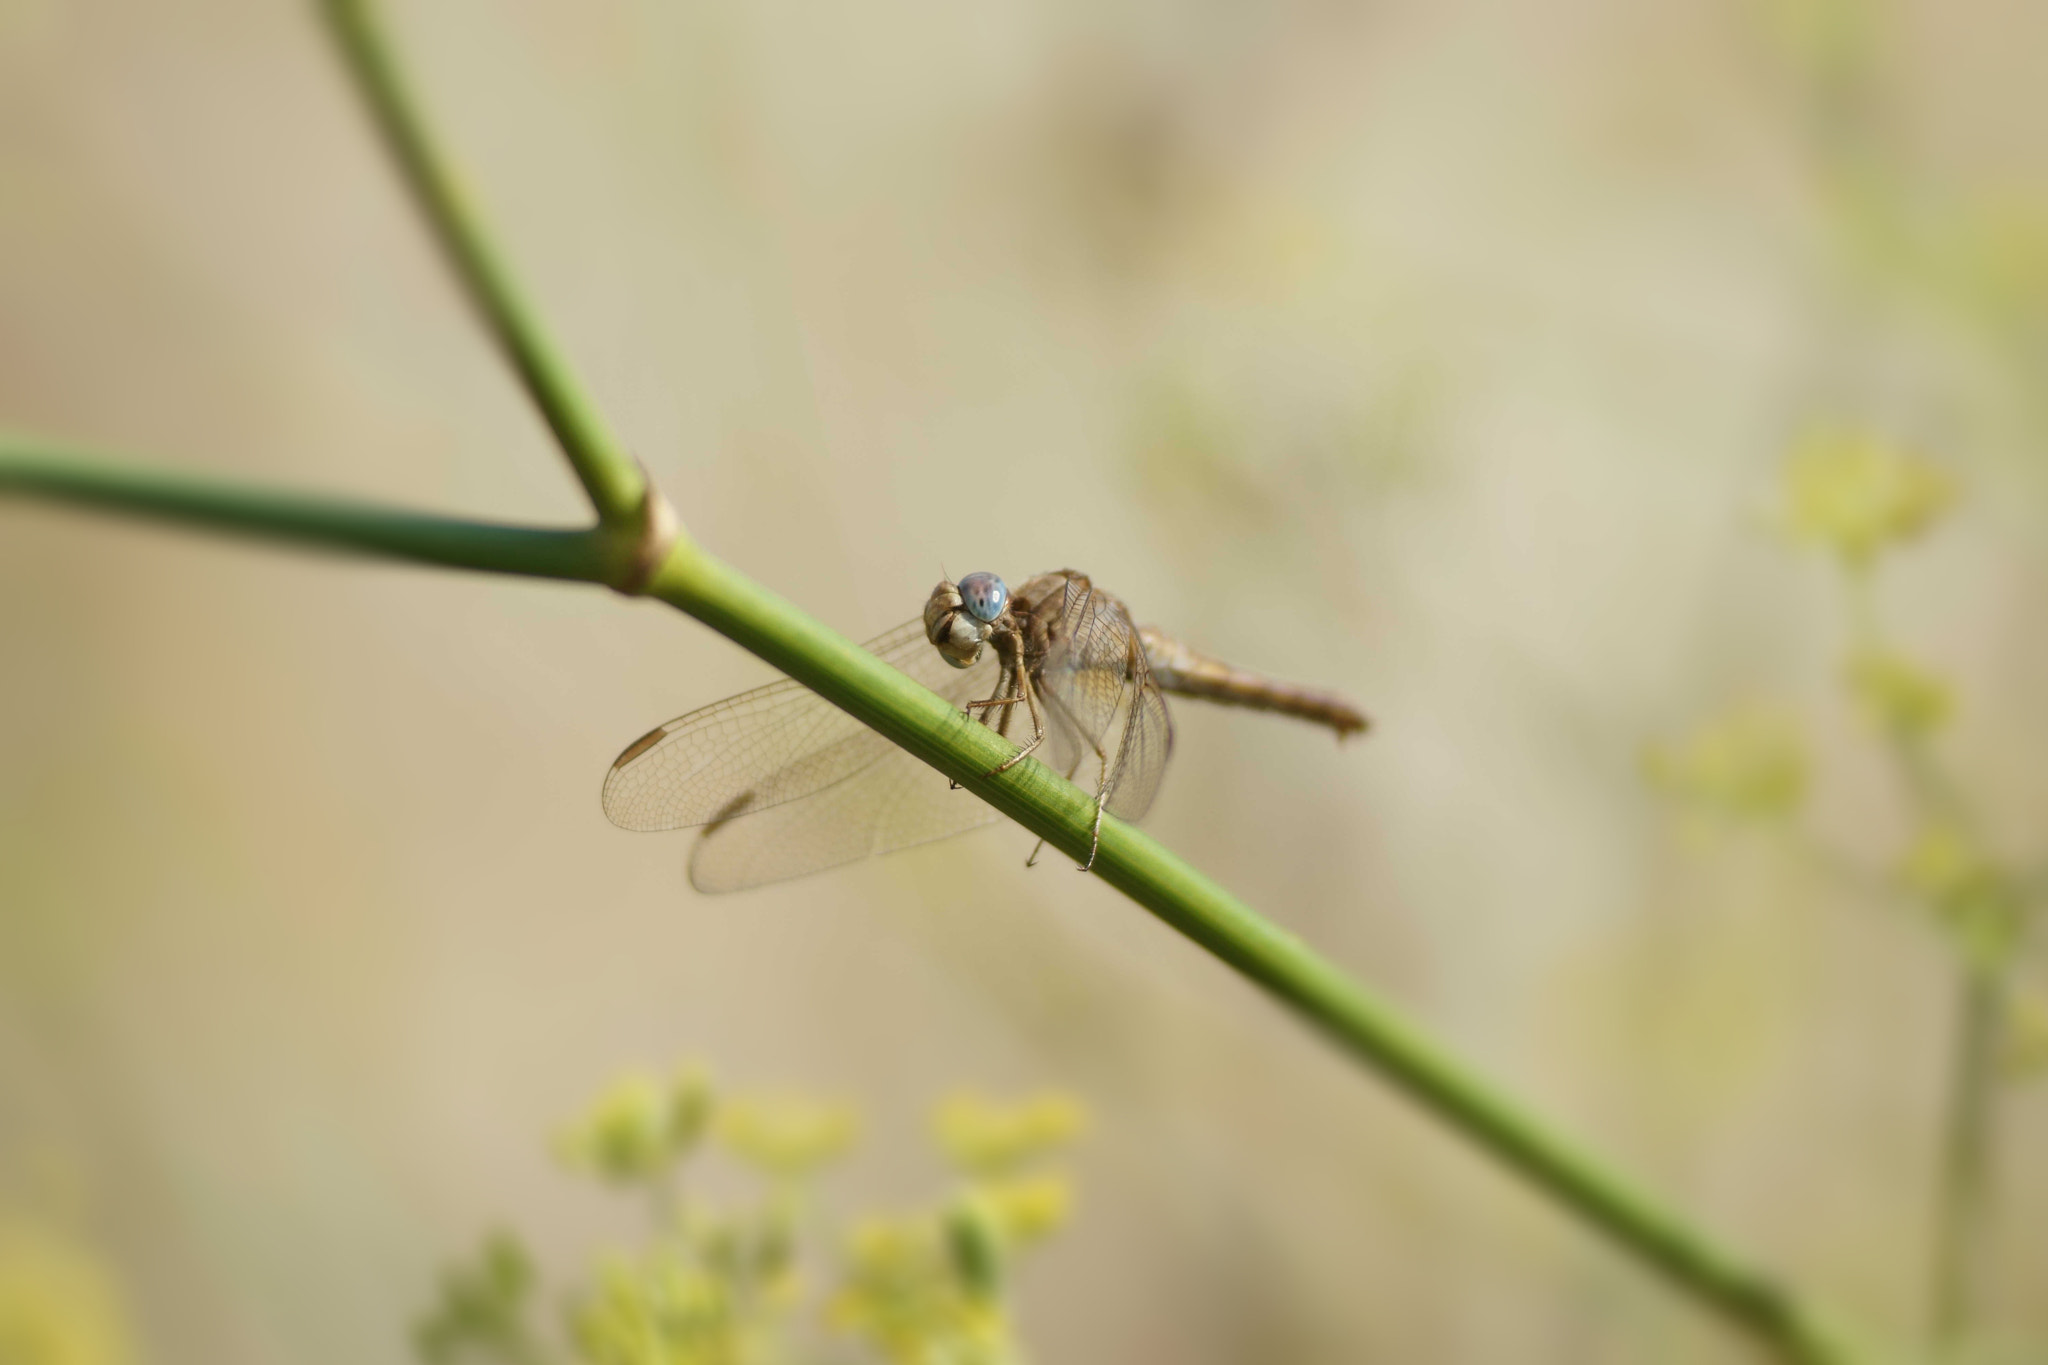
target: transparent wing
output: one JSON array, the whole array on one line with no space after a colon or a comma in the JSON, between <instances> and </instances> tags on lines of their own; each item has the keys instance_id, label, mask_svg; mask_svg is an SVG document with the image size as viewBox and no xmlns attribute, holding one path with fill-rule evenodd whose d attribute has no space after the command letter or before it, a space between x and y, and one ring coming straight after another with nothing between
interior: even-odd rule
<instances>
[{"instance_id":1,"label":"transparent wing","mask_svg":"<svg viewBox=\"0 0 2048 1365\"><path fill-rule=\"evenodd\" d=\"M1143 817L1156 795L1172 748L1172 724L1162 693L1152 675L1138 631L1120 599L1093 587L1085 575L1065 571L1033 579L1021 594L1043 602L1051 591L1060 593L1053 645L1040 670L1049 715L1051 764L1086 786L1087 773L1099 784L1106 763L1112 776L1107 810L1132 822Z\"/></svg>"},{"instance_id":2,"label":"transparent wing","mask_svg":"<svg viewBox=\"0 0 2048 1365\"><path fill-rule=\"evenodd\" d=\"M1130 676L1128 616L1116 598L1093 588L1086 576L1068 570L1033 578L1017 595L1032 603L1031 612L1049 626L1052 644L1038 671L1043 689L1091 754L1108 733L1123 700L1122 692ZM1056 752L1054 765L1064 768L1069 755Z\"/></svg>"},{"instance_id":3,"label":"transparent wing","mask_svg":"<svg viewBox=\"0 0 2048 1365\"><path fill-rule=\"evenodd\" d=\"M807 875L872 856L940 839L999 821L999 812L965 790L953 790L944 776L891 744L887 752L851 776L809 796L708 827L694 845L689 864L690 883L699 891L712 893L736 891Z\"/></svg>"},{"instance_id":4,"label":"transparent wing","mask_svg":"<svg viewBox=\"0 0 2048 1365\"><path fill-rule=\"evenodd\" d=\"M1116 775L1106 809L1119 818L1135 822L1144 818L1158 792L1171 753L1173 741L1172 723L1163 694L1145 669L1143 678L1134 685L1130 708L1125 718L1126 733L1120 737L1121 757L1117 761Z\"/></svg>"},{"instance_id":5,"label":"transparent wing","mask_svg":"<svg viewBox=\"0 0 2048 1365\"><path fill-rule=\"evenodd\" d=\"M707 706L663 725L628 746L615 761L603 785L603 809L622 828L645 831L729 822L822 792L896 755L930 780L941 794L951 795L945 779L796 681L785 679ZM957 705L992 694L1000 670L991 651L969 669L955 669L927 642L921 621L913 621L868 642L866 648ZM862 816L857 806L844 812L850 820ZM965 803L984 810L982 803L968 796Z\"/></svg>"}]
</instances>

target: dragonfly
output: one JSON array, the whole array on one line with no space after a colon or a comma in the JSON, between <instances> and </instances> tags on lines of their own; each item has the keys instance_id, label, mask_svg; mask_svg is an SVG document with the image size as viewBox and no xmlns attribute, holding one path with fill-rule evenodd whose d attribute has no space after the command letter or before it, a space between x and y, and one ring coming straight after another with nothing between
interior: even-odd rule
<instances>
[{"instance_id":1,"label":"dragonfly","mask_svg":"<svg viewBox=\"0 0 2048 1365\"><path fill-rule=\"evenodd\" d=\"M1136 625L1125 603L1076 570L1037 574L1013 591L993 572L940 581L920 616L863 646L1018 746L992 774L1033 756L1095 793L1095 826L1087 868L1092 867L1104 813L1136 822L1151 808L1174 745L1167 693L1290 716L1329 728L1341 739L1368 729L1366 715L1338 695L1254 674L1200 653L1154 627ZM689 861L689 880L700 892L731 892L779 882L962 833L1000 820L999 812L793 679L783 679L690 712L649 732L623 749L607 773L601 798L606 816L629 831L703 827Z\"/></svg>"}]
</instances>

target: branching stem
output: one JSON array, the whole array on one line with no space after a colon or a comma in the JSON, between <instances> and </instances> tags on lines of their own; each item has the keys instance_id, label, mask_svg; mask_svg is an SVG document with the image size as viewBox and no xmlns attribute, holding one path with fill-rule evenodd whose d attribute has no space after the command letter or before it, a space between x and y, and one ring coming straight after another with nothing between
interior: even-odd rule
<instances>
[{"instance_id":1,"label":"branching stem","mask_svg":"<svg viewBox=\"0 0 2048 1365\"><path fill-rule=\"evenodd\" d=\"M1783 1360L1811 1365L1852 1359L1805 1306L1582 1148L1541 1123L1427 1038L1418 1028L1292 935L1275 926L1134 827L1109 817L1102 822L1094 872L1297 1013L1339 1047L1687 1293L1743 1329ZM1034 760L991 774L1011 750L1006 742L897 670L686 540L677 543L648 585L648 593L686 612L827 698L1079 861L1088 852L1096 811L1092 797ZM23 452L0 443L0 492L29 493L275 539L450 567L605 583L610 569L602 533L493 526L62 460L45 447Z\"/></svg>"},{"instance_id":2,"label":"branching stem","mask_svg":"<svg viewBox=\"0 0 2048 1365\"><path fill-rule=\"evenodd\" d=\"M2005 976L1997 966L1973 961L1965 961L1959 984L1956 1030L1934 1235L1931 1329L1938 1359L1956 1359L1969 1345L1988 1239L1993 1175L1993 1139L2007 1001Z\"/></svg>"},{"instance_id":3,"label":"branching stem","mask_svg":"<svg viewBox=\"0 0 2048 1365\"><path fill-rule=\"evenodd\" d=\"M595 529L553 529L487 523L400 510L374 504L252 488L228 482L107 462L37 441L0 439L0 495L20 494L275 541L437 566L525 576L602 583L610 581L615 556L609 536Z\"/></svg>"},{"instance_id":4,"label":"branching stem","mask_svg":"<svg viewBox=\"0 0 2048 1365\"><path fill-rule=\"evenodd\" d=\"M486 228L484 220L437 147L371 0L320 0L339 49L411 195L472 303L539 409L604 524L628 525L640 518L647 482L639 465L621 445L525 297Z\"/></svg>"},{"instance_id":5,"label":"branching stem","mask_svg":"<svg viewBox=\"0 0 2048 1365\"><path fill-rule=\"evenodd\" d=\"M1928 1328L1936 1359L1953 1359L1967 1351L1975 1324L1977 1291L1984 1272L1997 1176L1996 1130L2006 1018L2009 1007L2006 960L2010 949L2001 926L1952 925L1956 982L1954 1019L1939 1165L1935 1175ZM1903 793L1920 827L1944 824L1963 832L1974 846L1982 842L1982 831L1968 800L1931 752L1925 736L1890 733L1885 741ZM1851 658L1886 649L1870 568L1860 565L1845 574ZM1976 906L1977 913L2004 914L1999 906ZM1926 907L1937 915L1956 909L1936 904Z\"/></svg>"},{"instance_id":6,"label":"branching stem","mask_svg":"<svg viewBox=\"0 0 2048 1365\"><path fill-rule=\"evenodd\" d=\"M436 153L367 0L322 0L333 31L411 190L478 309L536 401L599 513L595 529L556 530L488 525L181 478L77 460L42 445L0 443L0 493L25 493L281 540L435 565L603 583L656 596L693 616L814 690L1079 861L1088 851L1097 812L1090 796L1034 760L992 774L1010 746L917 683L680 536L638 467L618 446L531 310ZM1799 1365L1839 1365L1856 1357L1803 1302L1484 1081L1357 982L1135 828L1113 818L1102 820L1094 873L1293 1010L1351 1058L1383 1076L1446 1124L1779 1359Z\"/></svg>"}]
</instances>

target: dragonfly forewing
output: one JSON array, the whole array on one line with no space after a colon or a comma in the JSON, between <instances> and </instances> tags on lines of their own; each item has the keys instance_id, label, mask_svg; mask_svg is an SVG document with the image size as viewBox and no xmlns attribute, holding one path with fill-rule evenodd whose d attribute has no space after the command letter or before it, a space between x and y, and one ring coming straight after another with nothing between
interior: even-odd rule
<instances>
[{"instance_id":1,"label":"dragonfly forewing","mask_svg":"<svg viewBox=\"0 0 2048 1365\"><path fill-rule=\"evenodd\" d=\"M900 749L881 740L887 751L857 772L820 791L735 820L710 824L695 844L688 864L691 884L704 893L736 891L803 876L869 857L934 841L999 821L1002 816L992 807L964 790L952 790L945 777Z\"/></svg>"},{"instance_id":2,"label":"dragonfly forewing","mask_svg":"<svg viewBox=\"0 0 2048 1365\"><path fill-rule=\"evenodd\" d=\"M1139 821L1146 815L1159 791L1173 745L1172 723L1162 691L1148 678L1134 693L1131 712L1122 735L1120 755L1112 759L1117 765L1117 777L1105 809L1122 820Z\"/></svg>"},{"instance_id":3,"label":"dragonfly forewing","mask_svg":"<svg viewBox=\"0 0 2048 1365\"><path fill-rule=\"evenodd\" d=\"M721 834L738 827L743 818L814 799L861 779L895 793L901 784L926 787L968 809L988 810L971 797L949 791L947 780L796 681L785 679L691 712L634 741L615 761L603 787L603 807L609 819L630 830L662 830L717 823ZM866 644L869 650L957 704L993 689L998 669L992 658L962 671L952 668L928 645L920 622L911 622ZM858 823L867 818L858 806L845 806L842 794L827 804L843 810L840 818ZM902 775L884 782L877 766L902 767ZM900 821L904 796L894 797Z\"/></svg>"}]
</instances>

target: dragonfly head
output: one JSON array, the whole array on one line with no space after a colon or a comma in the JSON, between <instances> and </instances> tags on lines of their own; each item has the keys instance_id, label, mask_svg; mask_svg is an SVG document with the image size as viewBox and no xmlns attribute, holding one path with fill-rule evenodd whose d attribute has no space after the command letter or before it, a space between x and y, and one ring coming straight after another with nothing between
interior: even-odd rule
<instances>
[{"instance_id":1,"label":"dragonfly head","mask_svg":"<svg viewBox=\"0 0 2048 1365\"><path fill-rule=\"evenodd\" d=\"M977 661L991 632L992 626L1008 606L1008 589L1000 578L987 572L965 575L957 584L942 580L930 595L923 615L927 637L950 665L965 669Z\"/></svg>"},{"instance_id":2,"label":"dragonfly head","mask_svg":"<svg viewBox=\"0 0 2048 1365\"><path fill-rule=\"evenodd\" d=\"M1003 580L993 573L976 572L965 576L958 581L957 587L961 603L981 623L994 623L1007 606L1009 591Z\"/></svg>"}]
</instances>

